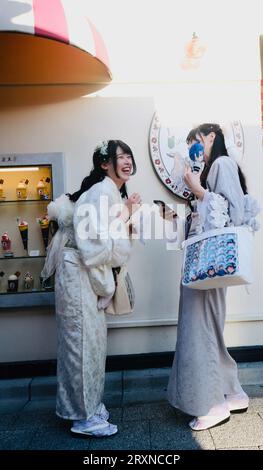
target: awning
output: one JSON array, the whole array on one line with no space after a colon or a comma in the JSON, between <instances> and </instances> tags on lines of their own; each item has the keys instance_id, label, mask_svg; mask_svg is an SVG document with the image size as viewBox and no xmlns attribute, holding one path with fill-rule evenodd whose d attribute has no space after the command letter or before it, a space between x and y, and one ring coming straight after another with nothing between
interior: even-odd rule
<instances>
[{"instance_id":1,"label":"awning","mask_svg":"<svg viewBox=\"0 0 263 470\"><path fill-rule=\"evenodd\" d=\"M90 20L79 13L76 2L71 0L0 0L0 64L0 85L1 89L0 102L3 104L7 97L21 95L36 98L38 94L43 98L45 94L49 95L49 101L64 99L68 97L79 96L101 89L111 81L111 75L106 47L100 34Z\"/></svg>"}]
</instances>

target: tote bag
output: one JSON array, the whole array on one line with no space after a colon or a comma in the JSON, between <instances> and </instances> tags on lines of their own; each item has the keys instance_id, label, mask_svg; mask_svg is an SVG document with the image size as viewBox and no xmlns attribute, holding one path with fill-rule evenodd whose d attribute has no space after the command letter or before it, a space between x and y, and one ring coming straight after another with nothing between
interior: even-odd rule
<instances>
[{"instance_id":1,"label":"tote bag","mask_svg":"<svg viewBox=\"0 0 263 470\"><path fill-rule=\"evenodd\" d=\"M118 315L131 313L134 307L135 297L133 285L126 266L123 266L119 268L113 268L113 272L115 280L116 287L115 292L108 306L105 310L105 313L113 315Z\"/></svg>"},{"instance_id":2,"label":"tote bag","mask_svg":"<svg viewBox=\"0 0 263 470\"><path fill-rule=\"evenodd\" d=\"M252 283L252 263L253 233L246 225L237 227L227 227L220 229L215 229L190 238L183 243L183 269L182 284L187 287L195 289L207 289L237 285L248 284Z\"/></svg>"}]
</instances>

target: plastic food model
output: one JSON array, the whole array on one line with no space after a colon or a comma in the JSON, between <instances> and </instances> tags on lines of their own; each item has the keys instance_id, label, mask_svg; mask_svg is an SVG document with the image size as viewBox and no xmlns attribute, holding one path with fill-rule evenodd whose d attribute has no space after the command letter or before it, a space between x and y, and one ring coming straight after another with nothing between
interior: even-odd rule
<instances>
[{"instance_id":1,"label":"plastic food model","mask_svg":"<svg viewBox=\"0 0 263 470\"><path fill-rule=\"evenodd\" d=\"M17 292L18 288L18 284L19 280L20 272L16 272L8 277L8 292Z\"/></svg>"},{"instance_id":2,"label":"plastic food model","mask_svg":"<svg viewBox=\"0 0 263 470\"><path fill-rule=\"evenodd\" d=\"M29 180L27 179L23 180L20 180L20 181L17 186L16 191L17 199L22 200L27 198L27 186L29 182Z\"/></svg>"},{"instance_id":3,"label":"plastic food model","mask_svg":"<svg viewBox=\"0 0 263 470\"><path fill-rule=\"evenodd\" d=\"M11 250L11 241L9 237L7 232L3 233L3 234L1 238L1 242L3 251L6 252Z\"/></svg>"},{"instance_id":4,"label":"plastic food model","mask_svg":"<svg viewBox=\"0 0 263 470\"><path fill-rule=\"evenodd\" d=\"M49 239L49 220L47 216L45 216L40 219L39 218L39 222L41 229L42 238L44 243L45 248L46 250L48 245Z\"/></svg>"},{"instance_id":5,"label":"plastic food model","mask_svg":"<svg viewBox=\"0 0 263 470\"><path fill-rule=\"evenodd\" d=\"M4 199L4 191L3 186L4 180L2 179L0 179L0 199Z\"/></svg>"},{"instance_id":6,"label":"plastic food model","mask_svg":"<svg viewBox=\"0 0 263 470\"><path fill-rule=\"evenodd\" d=\"M34 285L34 281L33 277L30 272L27 272L24 277L24 289L28 290L32 290L32 289Z\"/></svg>"},{"instance_id":7,"label":"plastic food model","mask_svg":"<svg viewBox=\"0 0 263 470\"><path fill-rule=\"evenodd\" d=\"M23 221L19 222L18 226L20 233L23 244L24 249L27 251L28 249L28 223L26 221Z\"/></svg>"},{"instance_id":8,"label":"plastic food model","mask_svg":"<svg viewBox=\"0 0 263 470\"><path fill-rule=\"evenodd\" d=\"M37 186L37 195L39 199L49 199L49 193L47 188L47 184L45 184L50 182L50 178L45 178L47 179L41 178L38 183Z\"/></svg>"}]
</instances>

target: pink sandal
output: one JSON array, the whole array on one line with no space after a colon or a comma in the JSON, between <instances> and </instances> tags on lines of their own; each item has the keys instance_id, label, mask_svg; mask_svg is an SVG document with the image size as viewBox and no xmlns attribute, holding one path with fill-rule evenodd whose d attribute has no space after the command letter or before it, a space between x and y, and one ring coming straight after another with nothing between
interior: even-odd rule
<instances>
[{"instance_id":1,"label":"pink sandal","mask_svg":"<svg viewBox=\"0 0 263 470\"><path fill-rule=\"evenodd\" d=\"M226 397L226 401L228 408L231 413L242 413L247 411L249 403L249 399L246 393L242 392L238 394L228 395Z\"/></svg>"},{"instance_id":2,"label":"pink sandal","mask_svg":"<svg viewBox=\"0 0 263 470\"><path fill-rule=\"evenodd\" d=\"M197 431L205 430L226 423L230 418L230 412L225 401L223 404L212 407L209 411L207 415L194 418L189 424L192 430Z\"/></svg>"},{"instance_id":3,"label":"pink sandal","mask_svg":"<svg viewBox=\"0 0 263 470\"><path fill-rule=\"evenodd\" d=\"M204 416L198 417L193 419L189 424L192 430L197 431L206 430L225 423L229 421L230 417L230 413L229 415L222 419L222 417L216 416Z\"/></svg>"}]
</instances>

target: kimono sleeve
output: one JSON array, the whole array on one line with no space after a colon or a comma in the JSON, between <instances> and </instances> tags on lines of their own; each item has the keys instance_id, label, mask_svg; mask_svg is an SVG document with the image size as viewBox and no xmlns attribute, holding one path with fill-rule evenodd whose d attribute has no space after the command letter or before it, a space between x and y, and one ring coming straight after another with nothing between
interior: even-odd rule
<instances>
[{"instance_id":1,"label":"kimono sleeve","mask_svg":"<svg viewBox=\"0 0 263 470\"><path fill-rule=\"evenodd\" d=\"M98 184L93 187L81 196L76 205L74 213L74 228L76 244L85 265L89 267L95 267L103 265L109 265L113 267L120 266L126 263L130 253L131 245L126 227L124 223L118 216L118 212L113 210L117 202L116 198L110 193L102 193Z\"/></svg>"},{"instance_id":2,"label":"kimono sleeve","mask_svg":"<svg viewBox=\"0 0 263 470\"><path fill-rule=\"evenodd\" d=\"M198 201L197 209L201 216L205 230L216 228L221 228L229 223L238 226L242 224L244 219L244 194L240 184L237 164L230 157L224 156L217 159L213 164L210 170L207 181L207 190L202 201Z\"/></svg>"}]
</instances>

